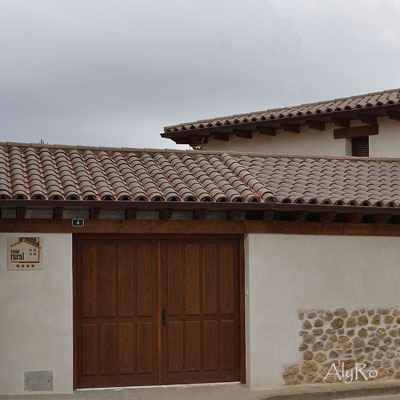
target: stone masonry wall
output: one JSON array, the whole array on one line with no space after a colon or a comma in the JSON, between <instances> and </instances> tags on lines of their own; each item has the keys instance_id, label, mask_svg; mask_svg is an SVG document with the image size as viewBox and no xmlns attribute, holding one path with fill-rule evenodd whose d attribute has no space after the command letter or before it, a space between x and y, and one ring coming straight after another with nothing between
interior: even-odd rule
<instances>
[{"instance_id":1,"label":"stone masonry wall","mask_svg":"<svg viewBox=\"0 0 400 400\"><path fill-rule=\"evenodd\" d=\"M394 307L390 308L363 308L352 310L341 308L334 311L324 310L300 312L298 317L302 323L302 328L299 334L303 339L299 349L301 353L302 362L285 366L283 378L287 385L310 383L319 383L344 382L336 377L331 375L324 379L334 363L340 369L343 362L344 370L354 369L356 363L364 363L367 369L375 369L378 376L372 380L393 379L400 379L400 308Z\"/></svg>"}]
</instances>

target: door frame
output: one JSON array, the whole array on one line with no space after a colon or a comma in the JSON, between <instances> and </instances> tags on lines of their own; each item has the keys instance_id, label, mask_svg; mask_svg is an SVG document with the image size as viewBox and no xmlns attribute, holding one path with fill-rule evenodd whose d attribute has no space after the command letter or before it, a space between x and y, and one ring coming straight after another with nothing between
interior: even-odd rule
<instances>
[{"instance_id":1,"label":"door frame","mask_svg":"<svg viewBox=\"0 0 400 400\"><path fill-rule=\"evenodd\" d=\"M79 281L77 281L78 275L76 271L78 264L78 258L77 243L81 240L130 240L151 239L157 241L157 270L158 274L157 279L159 282L161 274L161 240L172 239L212 239L217 240L222 238L226 239L237 240L239 248L239 301L240 361L240 383L246 384L246 353L245 320L245 276L244 253L244 236L231 234L223 235L197 234L186 235L176 234L157 234L153 235L145 234L73 234L72 274L73 282L73 390L77 390L77 363L78 355L77 330L78 320L77 315L78 309L77 298ZM158 385L161 385L161 366L162 362L161 345L161 285L158 284L157 314L158 350Z\"/></svg>"}]
</instances>

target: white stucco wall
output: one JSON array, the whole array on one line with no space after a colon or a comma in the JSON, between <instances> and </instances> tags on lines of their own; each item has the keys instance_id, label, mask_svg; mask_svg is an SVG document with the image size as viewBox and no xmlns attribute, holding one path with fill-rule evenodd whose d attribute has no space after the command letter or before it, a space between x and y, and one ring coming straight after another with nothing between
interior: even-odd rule
<instances>
[{"instance_id":1,"label":"white stucco wall","mask_svg":"<svg viewBox=\"0 0 400 400\"><path fill-rule=\"evenodd\" d=\"M396 158L400 157L400 121L392 120L388 118L379 118L378 122L380 129L379 135L370 136L370 157L392 157Z\"/></svg>"},{"instance_id":2,"label":"white stucco wall","mask_svg":"<svg viewBox=\"0 0 400 400\"><path fill-rule=\"evenodd\" d=\"M319 131L310 129L306 127L301 127L301 134L295 134L281 130L277 130L277 135L273 137L266 135L254 134L252 139L241 138L231 135L228 142L210 139L209 143L205 145L206 150L227 151L252 152L271 154L329 156L340 156L351 155L351 147L346 139L333 139L333 130L339 127L332 124L326 124L326 131ZM370 136L370 157L400 157L400 122L384 117L378 118L379 130L379 135ZM356 120L351 122L351 126L357 126L366 125Z\"/></svg>"},{"instance_id":3,"label":"white stucco wall","mask_svg":"<svg viewBox=\"0 0 400 400\"><path fill-rule=\"evenodd\" d=\"M249 234L245 240L246 284L246 317L247 383L254 388L278 387L284 384L282 377L284 365L301 362L301 355L298 348L301 342L299 335L301 327L298 314L301 310L369 307L386 307L400 305L399 285L400 281L400 238L390 237L332 236L261 234Z\"/></svg>"},{"instance_id":4,"label":"white stucco wall","mask_svg":"<svg viewBox=\"0 0 400 400\"><path fill-rule=\"evenodd\" d=\"M277 136L262 135L255 132L252 139L246 139L231 135L228 142L210 139L209 143L205 145L207 150L225 151L256 152L261 152L271 154L315 155L324 155L328 156L345 155L345 148L346 144L345 140L333 140L333 129L336 127L332 124L328 124L325 131L312 130L302 126L300 134L296 134L277 129Z\"/></svg>"},{"instance_id":5,"label":"white stucco wall","mask_svg":"<svg viewBox=\"0 0 400 400\"><path fill-rule=\"evenodd\" d=\"M72 392L73 384L73 362L72 273L72 234L30 234L16 233L10 234L0 233L0 394L24 393L24 371L32 371L53 370L53 391L59 393ZM43 270L19 271L7 271L7 237L16 237L21 236L39 236L43 237L42 262Z\"/></svg>"},{"instance_id":6,"label":"white stucco wall","mask_svg":"<svg viewBox=\"0 0 400 400\"><path fill-rule=\"evenodd\" d=\"M400 238L390 237L332 236L261 234L250 234L245 237L246 289L246 355L247 383L253 388L267 388L283 386L282 372L285 365L301 361L299 332L301 325L297 314L302 310L371 307L386 307L400 305L398 289L400 281ZM72 252L72 236L68 234L37 234L43 238L43 270L31 271L7 271L6 238L23 234L1 234L0 241L0 394L24 393L24 371L54 370L54 393L71 393L73 384Z\"/></svg>"}]
</instances>

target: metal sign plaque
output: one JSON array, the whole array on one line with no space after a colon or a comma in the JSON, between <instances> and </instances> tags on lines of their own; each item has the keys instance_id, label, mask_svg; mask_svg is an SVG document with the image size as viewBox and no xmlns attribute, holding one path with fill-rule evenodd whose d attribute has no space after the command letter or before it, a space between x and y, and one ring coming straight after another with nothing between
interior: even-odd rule
<instances>
[{"instance_id":1,"label":"metal sign plaque","mask_svg":"<svg viewBox=\"0 0 400 400\"><path fill-rule=\"evenodd\" d=\"M42 269L42 237L35 237L25 236L23 237L10 237L7 239L8 253L8 270L33 270Z\"/></svg>"},{"instance_id":2,"label":"metal sign plaque","mask_svg":"<svg viewBox=\"0 0 400 400\"><path fill-rule=\"evenodd\" d=\"M72 221L72 226L75 227L84 227L84 219L80 218L73 218Z\"/></svg>"}]
</instances>

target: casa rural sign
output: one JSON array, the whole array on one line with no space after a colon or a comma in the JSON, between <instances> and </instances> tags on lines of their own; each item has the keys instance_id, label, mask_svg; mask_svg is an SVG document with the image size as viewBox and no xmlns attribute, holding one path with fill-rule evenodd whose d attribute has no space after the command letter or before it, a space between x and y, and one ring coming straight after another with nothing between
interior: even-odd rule
<instances>
[{"instance_id":1,"label":"casa rural sign","mask_svg":"<svg viewBox=\"0 0 400 400\"><path fill-rule=\"evenodd\" d=\"M41 237L9 237L7 241L8 253L8 270L33 270L42 269L42 256L41 252L42 248L42 241Z\"/></svg>"}]
</instances>

